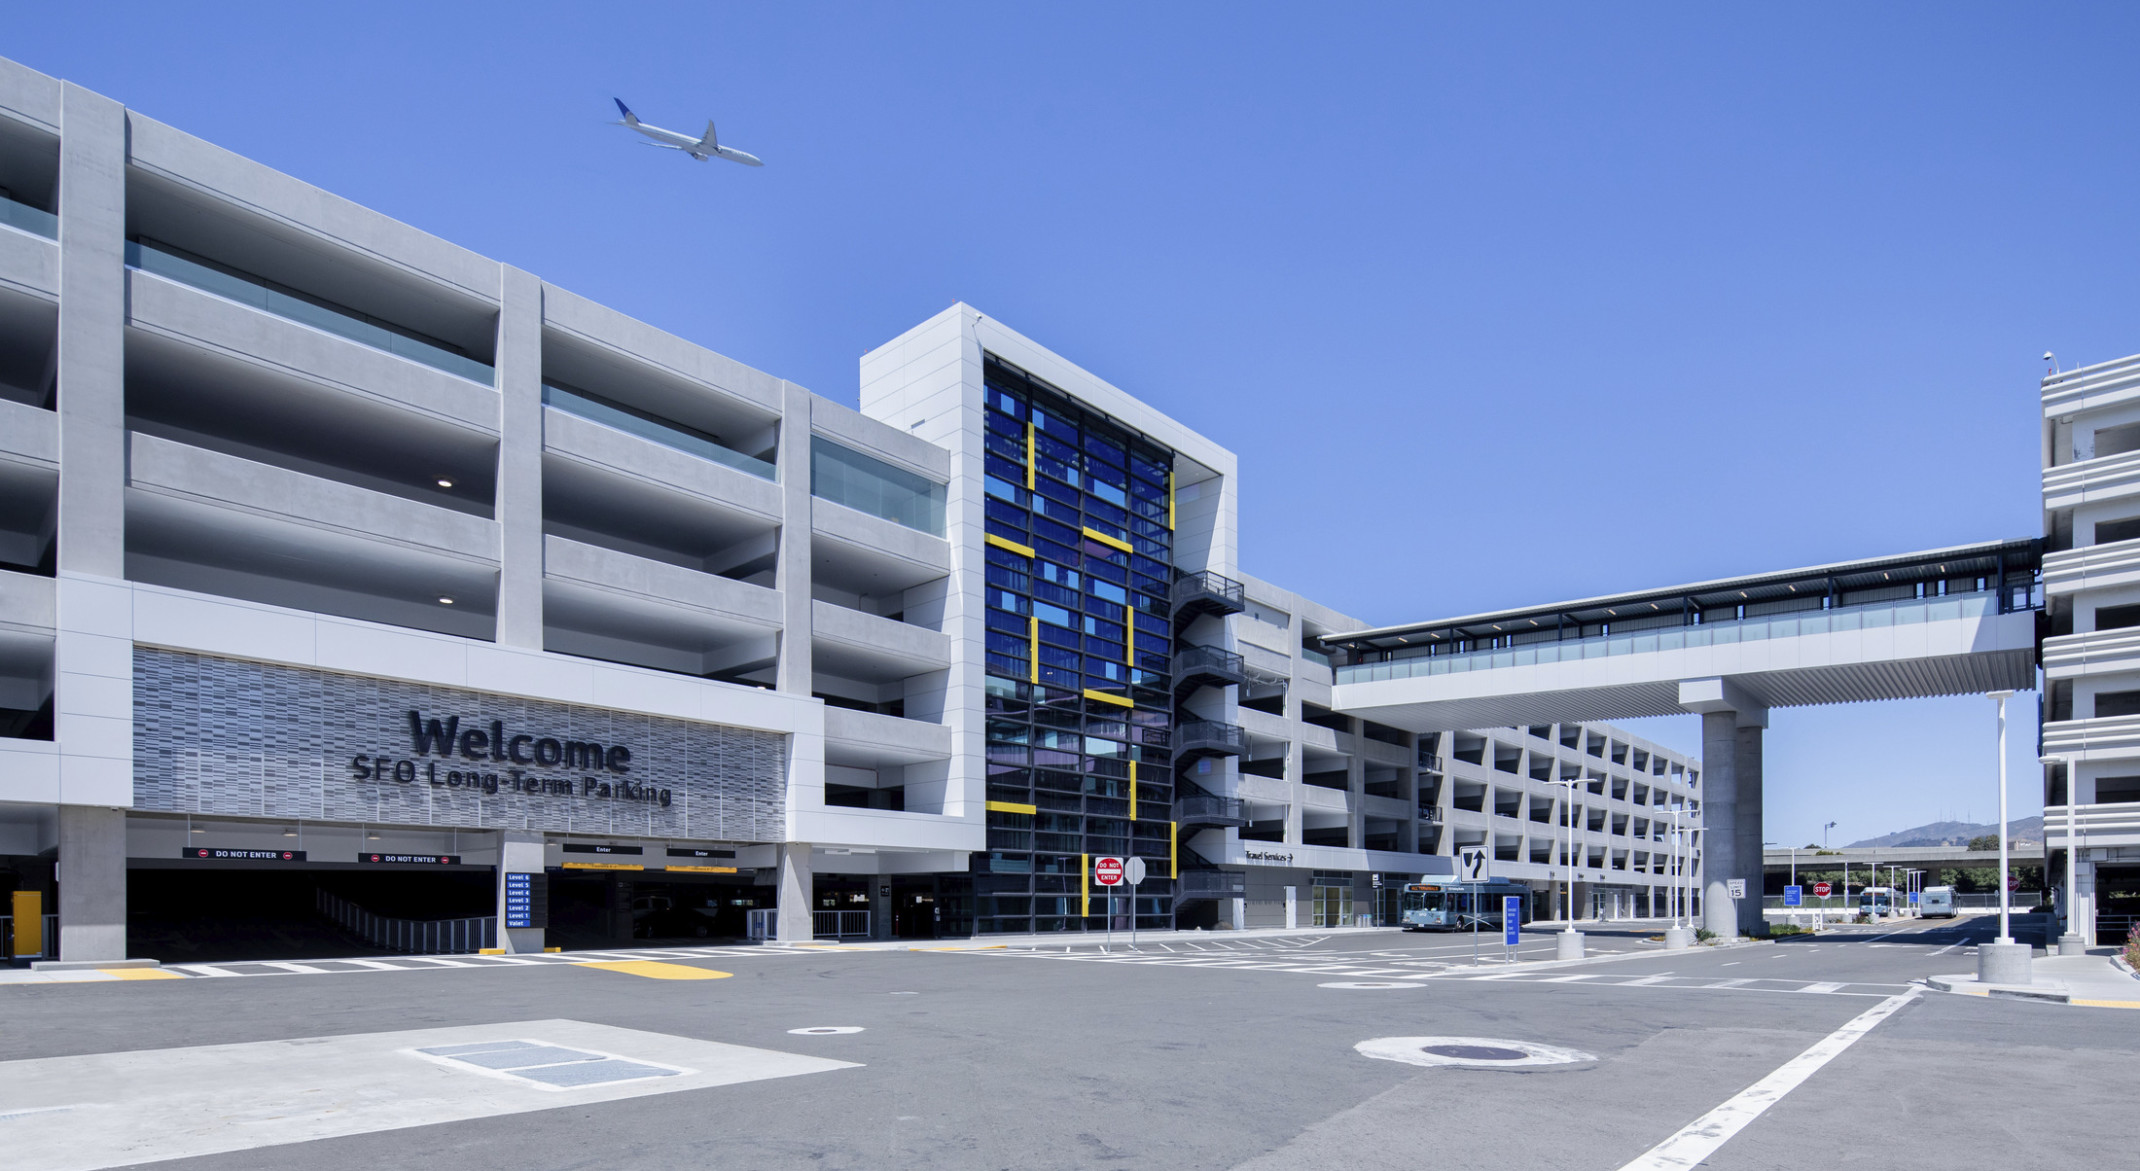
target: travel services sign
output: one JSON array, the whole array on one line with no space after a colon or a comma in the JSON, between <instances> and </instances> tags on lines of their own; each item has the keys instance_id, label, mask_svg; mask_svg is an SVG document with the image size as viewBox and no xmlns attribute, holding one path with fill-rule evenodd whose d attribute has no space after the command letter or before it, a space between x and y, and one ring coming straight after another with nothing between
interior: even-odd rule
<instances>
[{"instance_id":1,"label":"travel services sign","mask_svg":"<svg viewBox=\"0 0 2140 1171\"><path fill-rule=\"evenodd\" d=\"M171 812L418 825L619 833L751 841L784 841L786 738L782 734L406 682L144 648L135 648L135 808Z\"/></svg>"}]
</instances>

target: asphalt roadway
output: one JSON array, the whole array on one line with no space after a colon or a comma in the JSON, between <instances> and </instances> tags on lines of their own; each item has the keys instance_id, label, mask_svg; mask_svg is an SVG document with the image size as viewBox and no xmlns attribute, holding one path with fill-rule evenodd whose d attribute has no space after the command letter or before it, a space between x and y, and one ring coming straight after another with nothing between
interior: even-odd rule
<instances>
[{"instance_id":1,"label":"asphalt roadway","mask_svg":"<svg viewBox=\"0 0 2140 1171\"><path fill-rule=\"evenodd\" d=\"M1851 928L1779 943L1663 953L1634 933L1589 932L1594 959L1555 967L1547 934L1526 937L1524 963L1472 965L1469 939L1375 931L1271 939L988 950L725 949L598 966L575 962L0 986L0 1148L11 1171L110 1166L360 1169L417 1164L533 1168L1559 1168L2046 1167L2131 1165L2130 1107L2140 1083L2140 1012L1929 993L1910 981L1974 968L1970 947L1994 926L1978 918L1907 928ZM533 1085L486 1056L545 1049L654 1073L604 1087ZM1420 1065L1365 1056L1355 1046L1379 1038L1453 1038L1488 1047L1480 1066ZM1576 1052L1562 1064L1510 1066L1502 1059L1541 1046Z\"/></svg>"}]
</instances>

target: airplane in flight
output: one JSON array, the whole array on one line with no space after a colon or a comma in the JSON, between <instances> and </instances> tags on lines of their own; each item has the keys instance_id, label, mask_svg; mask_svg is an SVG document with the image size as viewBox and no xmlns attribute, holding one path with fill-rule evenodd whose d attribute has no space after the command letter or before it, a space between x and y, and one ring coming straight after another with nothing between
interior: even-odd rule
<instances>
[{"instance_id":1,"label":"airplane in flight","mask_svg":"<svg viewBox=\"0 0 2140 1171\"><path fill-rule=\"evenodd\" d=\"M612 98L623 117L617 124L630 128L655 141L643 144L680 151L699 161L717 157L754 167L763 166L762 160L752 154L719 145L714 124L710 119L702 137L695 139L685 134L653 126L642 122L621 100Z\"/></svg>"}]
</instances>

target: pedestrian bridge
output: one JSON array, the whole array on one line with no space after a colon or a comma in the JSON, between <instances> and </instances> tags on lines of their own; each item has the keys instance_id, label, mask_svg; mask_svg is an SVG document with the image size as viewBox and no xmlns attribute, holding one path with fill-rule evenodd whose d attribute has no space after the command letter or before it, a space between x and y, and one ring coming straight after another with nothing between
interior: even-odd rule
<instances>
[{"instance_id":1,"label":"pedestrian bridge","mask_svg":"<svg viewBox=\"0 0 2140 1171\"><path fill-rule=\"evenodd\" d=\"M1719 934L1760 929L1759 899L1730 900L1726 880L1737 877L1758 893L1762 878L1762 733L1774 708L2033 689L2042 598L2040 540L2020 539L1863 560L1326 636L1334 667L1333 708L1415 733L1700 713L1703 718L1703 771L1699 779L1705 922Z\"/></svg>"},{"instance_id":2,"label":"pedestrian bridge","mask_svg":"<svg viewBox=\"0 0 2140 1171\"><path fill-rule=\"evenodd\" d=\"M1636 718L1744 705L1759 709L2033 689L2036 661L2036 616L2041 606L2039 542L2019 540L1817 567L1329 636L1322 641L1340 654L1333 706L1350 714L1417 731ZM1726 680L1733 699L1723 702L1716 680Z\"/></svg>"}]
</instances>

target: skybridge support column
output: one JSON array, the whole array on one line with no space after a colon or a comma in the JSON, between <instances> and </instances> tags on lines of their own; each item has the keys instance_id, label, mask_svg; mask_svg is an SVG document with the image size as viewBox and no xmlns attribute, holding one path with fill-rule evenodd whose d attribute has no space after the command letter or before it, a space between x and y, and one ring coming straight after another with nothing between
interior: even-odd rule
<instances>
[{"instance_id":1,"label":"skybridge support column","mask_svg":"<svg viewBox=\"0 0 2140 1171\"><path fill-rule=\"evenodd\" d=\"M1699 790L1701 835L1702 926L1722 937L1766 934L1762 913L1763 859L1762 735L1767 723L1767 710L1726 677L1681 682L1680 705L1703 716L1703 766ZM1743 880L1746 896L1736 900L1730 898L1729 879Z\"/></svg>"}]
</instances>

